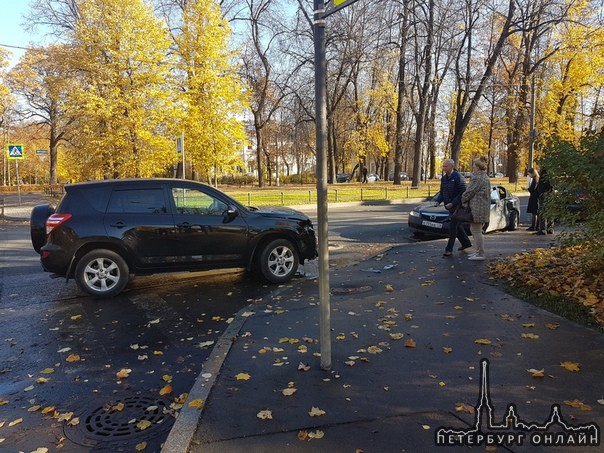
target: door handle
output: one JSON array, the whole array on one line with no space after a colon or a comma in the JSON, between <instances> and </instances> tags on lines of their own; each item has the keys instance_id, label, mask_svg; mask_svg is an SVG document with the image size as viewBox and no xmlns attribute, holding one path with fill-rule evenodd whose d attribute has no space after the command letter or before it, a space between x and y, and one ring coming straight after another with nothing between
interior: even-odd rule
<instances>
[{"instance_id":1,"label":"door handle","mask_svg":"<svg viewBox=\"0 0 604 453\"><path fill-rule=\"evenodd\" d=\"M179 228L183 228L188 229L192 227L192 225L188 222L182 222L184 223L177 224L178 229Z\"/></svg>"},{"instance_id":2,"label":"door handle","mask_svg":"<svg viewBox=\"0 0 604 453\"><path fill-rule=\"evenodd\" d=\"M109 225L112 227L119 228L123 228L127 225L124 222L120 221L119 222L112 224Z\"/></svg>"}]
</instances>

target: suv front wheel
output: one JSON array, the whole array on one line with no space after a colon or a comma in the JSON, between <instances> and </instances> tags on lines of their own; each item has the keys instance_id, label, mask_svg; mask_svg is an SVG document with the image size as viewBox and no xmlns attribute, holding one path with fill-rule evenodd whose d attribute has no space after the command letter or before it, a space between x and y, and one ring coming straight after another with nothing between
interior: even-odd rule
<instances>
[{"instance_id":1,"label":"suv front wheel","mask_svg":"<svg viewBox=\"0 0 604 453\"><path fill-rule=\"evenodd\" d=\"M299 259L297 251L291 242L286 239L276 239L267 244L260 254L259 261L260 271L265 279L272 283L278 284L286 282L290 280L298 269Z\"/></svg>"},{"instance_id":2,"label":"suv front wheel","mask_svg":"<svg viewBox=\"0 0 604 453\"><path fill-rule=\"evenodd\" d=\"M118 254L110 250L98 249L90 252L83 256L78 262L75 272L75 279L80 289L93 297L112 297L120 293L125 287L129 280L129 269L127 264L123 258Z\"/></svg>"}]
</instances>

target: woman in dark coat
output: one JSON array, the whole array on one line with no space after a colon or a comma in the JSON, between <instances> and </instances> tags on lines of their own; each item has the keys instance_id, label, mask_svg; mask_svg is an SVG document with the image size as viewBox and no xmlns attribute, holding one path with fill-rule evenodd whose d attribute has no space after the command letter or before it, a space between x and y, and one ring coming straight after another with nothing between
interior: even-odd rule
<instances>
[{"instance_id":1,"label":"woman in dark coat","mask_svg":"<svg viewBox=\"0 0 604 453\"><path fill-rule=\"evenodd\" d=\"M528 189L530 195L528 200L527 213L532 214L531 226L526 230L531 231L536 231L538 224L537 222L538 218L538 198L537 187L539 180L539 175L538 171L534 168L530 168L528 171L529 176L531 179Z\"/></svg>"}]
</instances>

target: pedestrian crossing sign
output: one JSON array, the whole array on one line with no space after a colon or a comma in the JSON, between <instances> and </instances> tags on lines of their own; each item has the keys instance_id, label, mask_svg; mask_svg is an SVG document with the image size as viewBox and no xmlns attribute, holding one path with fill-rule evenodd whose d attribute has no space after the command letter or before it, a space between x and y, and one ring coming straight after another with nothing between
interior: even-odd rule
<instances>
[{"instance_id":1,"label":"pedestrian crossing sign","mask_svg":"<svg viewBox=\"0 0 604 453\"><path fill-rule=\"evenodd\" d=\"M21 144L7 144L6 147L8 158L9 159L23 159L24 157L24 146Z\"/></svg>"}]
</instances>

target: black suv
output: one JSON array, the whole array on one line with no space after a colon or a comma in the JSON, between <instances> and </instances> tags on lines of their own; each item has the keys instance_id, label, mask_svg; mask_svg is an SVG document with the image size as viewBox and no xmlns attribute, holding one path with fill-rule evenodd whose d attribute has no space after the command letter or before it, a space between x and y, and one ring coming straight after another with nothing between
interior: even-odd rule
<instances>
[{"instance_id":1,"label":"black suv","mask_svg":"<svg viewBox=\"0 0 604 453\"><path fill-rule=\"evenodd\" d=\"M65 194L55 210L48 204L36 206L31 213L31 235L33 247L41 256L43 270L68 278L74 278L83 291L94 297L111 297L121 292L128 283L131 274L148 274L171 271L184 271L239 267L257 271L270 283L284 283L293 277L300 263L317 257L316 241L312 223L306 215L288 208L273 208L265 209L247 208L213 187L191 181L172 179L130 179L89 182L65 185Z\"/></svg>"}]
</instances>

